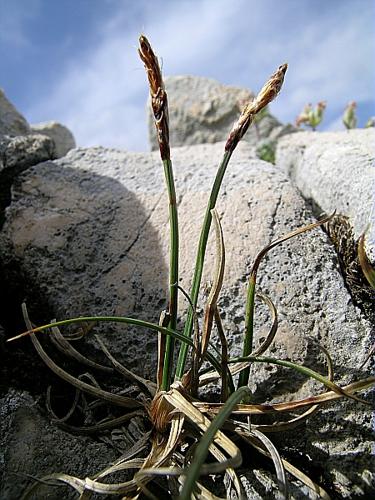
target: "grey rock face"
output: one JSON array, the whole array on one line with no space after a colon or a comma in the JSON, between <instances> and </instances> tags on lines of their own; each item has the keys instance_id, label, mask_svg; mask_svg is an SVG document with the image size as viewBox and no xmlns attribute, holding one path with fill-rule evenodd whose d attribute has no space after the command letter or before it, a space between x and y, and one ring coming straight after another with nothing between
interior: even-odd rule
<instances>
[{"instance_id":1,"label":"grey rock face","mask_svg":"<svg viewBox=\"0 0 375 500\"><path fill-rule=\"evenodd\" d=\"M168 211L162 168L157 154L128 153L100 148L74 150L62 159L38 165L22 174L15 184L12 203L8 209L0 246L5 274L19 267L32 292L25 290L34 322L80 315L125 315L155 321L166 304L168 243ZM353 305L340 275L334 250L322 230L316 230L284 244L270 253L259 269L259 289L274 299L279 315L279 329L275 344L267 354L293 360L325 373L326 367L318 344L325 346L333 357L337 380L345 382L365 375L357 369L371 346L371 326ZM241 354L247 280L254 255L273 239L313 220L301 196L281 170L252 157L254 151L248 144L240 144L226 175L217 207L221 217L226 244L227 264L220 304L231 356ZM371 414L365 408L337 403L315 417L314 424L282 436L283 445L307 453L336 493L346 497L355 489L365 494L371 490ZM188 291L194 266L197 242L209 191L225 146L221 144L177 148L172 151L181 229L181 285ZM154 377L156 339L153 333L108 325L100 329L112 353L126 365L147 377ZM321 388L288 370L254 363L251 383L255 401L284 400L288 395L298 398ZM256 346L269 330L269 316L263 305L256 303ZM214 239L211 235L203 284L209 284L215 266ZM201 291L199 313L209 292ZM43 307L48 310L49 317L40 317ZM187 307L181 295L180 302L181 312Z\"/></svg>"},{"instance_id":2,"label":"grey rock face","mask_svg":"<svg viewBox=\"0 0 375 500\"><path fill-rule=\"evenodd\" d=\"M223 85L212 79L192 76L165 77L165 84L168 95L170 126L170 142L172 146L180 146L207 143L213 143L226 140L233 125L243 108L244 104L254 97L253 93L246 89ZM276 118L267 113L255 127L251 127L243 139L253 145L260 139L271 136L272 140L282 135L290 132L291 126L286 128L278 122ZM158 149L152 112L148 108L149 138L152 150Z\"/></svg>"},{"instance_id":3,"label":"grey rock face","mask_svg":"<svg viewBox=\"0 0 375 500\"><path fill-rule=\"evenodd\" d=\"M6 135L13 136L22 135L30 133L30 128L26 120L16 109L13 105L7 98L4 93L2 89L0 89L0 135Z\"/></svg>"},{"instance_id":4,"label":"grey rock face","mask_svg":"<svg viewBox=\"0 0 375 500\"><path fill-rule=\"evenodd\" d=\"M6 136L0 137L0 173L1 173L7 170L23 169L42 162L46 160L55 158L55 151L53 141L44 135L36 134L29 134L31 135L12 137Z\"/></svg>"},{"instance_id":5,"label":"grey rock face","mask_svg":"<svg viewBox=\"0 0 375 500\"><path fill-rule=\"evenodd\" d=\"M44 135L36 134L32 134L30 127L25 118L17 111L13 105L6 97L3 91L0 88L0 227L3 220L3 210L10 200L10 187L14 177L19 173L31 166L42 162L46 160L55 158L55 148L52 140Z\"/></svg>"},{"instance_id":6,"label":"grey rock face","mask_svg":"<svg viewBox=\"0 0 375 500\"><path fill-rule=\"evenodd\" d=\"M51 138L55 145L55 150L56 158L60 158L66 155L69 150L76 148L76 143L73 135L71 131L65 126L59 123L54 121L50 121L31 125L31 130L36 133L45 135Z\"/></svg>"},{"instance_id":7,"label":"grey rock face","mask_svg":"<svg viewBox=\"0 0 375 500\"><path fill-rule=\"evenodd\" d=\"M375 133L374 129L356 129L343 132L304 132L290 135L278 141L276 158L277 164L285 168L305 198L311 199L325 211L330 212L334 210L349 217L353 226L356 238L362 233L370 222L372 223L367 242L369 254L375 261L375 226L374 222L375 212Z\"/></svg>"},{"instance_id":8,"label":"grey rock face","mask_svg":"<svg viewBox=\"0 0 375 500\"><path fill-rule=\"evenodd\" d=\"M33 165L55 158L55 152L54 145L51 139L43 135L30 134L28 135L14 137L6 136L0 136L0 227L4 218L3 211L10 201L10 188L15 176L24 170Z\"/></svg>"},{"instance_id":9,"label":"grey rock face","mask_svg":"<svg viewBox=\"0 0 375 500\"><path fill-rule=\"evenodd\" d=\"M94 474L116 458L115 451L102 442L97 442L86 436L73 436L59 429L40 414L35 400L27 393L14 390L10 390L0 401L0 499L13 499L20 498L25 489L32 481L28 475L39 477L52 473L61 472L84 477L89 474ZM39 486L35 498L47 498L51 500L56 500L62 498L76 498L76 494L68 488L53 488L45 486Z\"/></svg>"}]
</instances>

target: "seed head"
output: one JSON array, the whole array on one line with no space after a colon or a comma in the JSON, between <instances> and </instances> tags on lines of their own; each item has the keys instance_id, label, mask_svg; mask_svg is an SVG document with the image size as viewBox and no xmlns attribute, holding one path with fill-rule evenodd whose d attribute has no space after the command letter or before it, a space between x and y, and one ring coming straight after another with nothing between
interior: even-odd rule
<instances>
[{"instance_id":1,"label":"seed head","mask_svg":"<svg viewBox=\"0 0 375 500\"><path fill-rule=\"evenodd\" d=\"M282 86L287 68L287 64L282 64L277 70L268 80L254 100L246 104L238 120L234 125L227 141L225 148L226 151L233 151L253 121L256 114L266 107L278 94Z\"/></svg>"},{"instance_id":2,"label":"seed head","mask_svg":"<svg viewBox=\"0 0 375 500\"><path fill-rule=\"evenodd\" d=\"M277 70L269 79L263 87L256 98L253 102L254 110L254 114L258 113L262 109L275 99L281 89L284 79L285 74L288 66L287 64L282 64Z\"/></svg>"},{"instance_id":3,"label":"seed head","mask_svg":"<svg viewBox=\"0 0 375 500\"><path fill-rule=\"evenodd\" d=\"M149 42L143 34L139 39L140 46L138 50L139 55L144 64L147 74L149 82L152 109L153 111L158 143L162 160L169 159L170 155L169 138L169 127L168 106L167 97L158 60Z\"/></svg>"}]
</instances>

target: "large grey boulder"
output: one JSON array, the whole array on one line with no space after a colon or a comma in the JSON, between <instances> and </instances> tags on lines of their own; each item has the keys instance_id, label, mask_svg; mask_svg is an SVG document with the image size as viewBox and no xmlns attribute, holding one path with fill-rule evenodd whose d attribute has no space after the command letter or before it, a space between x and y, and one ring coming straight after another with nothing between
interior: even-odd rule
<instances>
[{"instance_id":1,"label":"large grey boulder","mask_svg":"<svg viewBox=\"0 0 375 500\"><path fill-rule=\"evenodd\" d=\"M21 115L10 101L6 98L4 91L0 88L0 136L3 135L13 136L22 135L30 133L30 128L25 118Z\"/></svg>"},{"instance_id":2,"label":"large grey boulder","mask_svg":"<svg viewBox=\"0 0 375 500\"><path fill-rule=\"evenodd\" d=\"M213 143L226 140L233 125L243 108L245 103L254 98L254 94L249 90L236 87L223 85L212 79L194 76L171 76L165 78L165 85L168 96L170 127L170 141L172 146L180 146L207 143ZM273 141L286 133L290 133L294 128L290 126L284 126L274 117L267 112L255 127L251 127L245 135L244 140L254 145L261 139L269 138ZM149 140L152 150L158 149L153 119L151 111L148 107Z\"/></svg>"},{"instance_id":3,"label":"large grey boulder","mask_svg":"<svg viewBox=\"0 0 375 500\"><path fill-rule=\"evenodd\" d=\"M304 197L311 200L324 210L330 212L334 210L349 217L356 237L360 236L371 222L371 227L368 237L368 250L371 257L375 261L375 196L375 129L357 129L340 132L302 132L284 137L278 141L276 158L277 164L287 171Z\"/></svg>"},{"instance_id":4,"label":"large grey boulder","mask_svg":"<svg viewBox=\"0 0 375 500\"><path fill-rule=\"evenodd\" d=\"M72 149L76 148L76 143L73 135L71 131L65 126L55 121L50 121L31 125L31 130L36 133L45 135L51 138L55 145L55 150L56 158L60 158L64 156Z\"/></svg>"},{"instance_id":5,"label":"large grey boulder","mask_svg":"<svg viewBox=\"0 0 375 500\"><path fill-rule=\"evenodd\" d=\"M14 269L20 269L25 287L22 294L30 305L32 320L37 323L55 317L59 319L81 315L126 315L156 321L166 302L168 245L168 210L161 164L157 154L130 153L103 148L76 149L62 159L38 165L27 171L16 181L0 242L0 252L5 275L14 276ZM325 346L332 356L336 371L336 380L344 382L366 375L359 367L371 346L371 326L352 303L339 271L335 252L324 232L319 229L289 242L272 251L261 266L259 273L259 288L273 299L279 311L279 330L275 345L267 354L297 361L324 373L326 369L318 344ZM228 168L217 207L221 217L226 244L227 264L220 307L232 357L241 353L247 280L251 264L257 252L276 237L314 220L303 199L283 171L253 157L253 147L245 143L239 145ZM372 490L371 415L365 408L354 403L338 403L326 409L298 433L283 434L282 443L292 455L297 448L310 456L325 483L330 484L335 494L347 497L355 490L364 494ZM181 228L181 285L189 291L199 232L208 195L224 146L220 144L177 148L172 150ZM113 354L143 376L153 377L156 359L156 338L151 332L117 327L109 324L100 330ZM252 386L255 401L305 396L318 387L285 368L253 365ZM256 345L266 336L269 326L269 315L260 304L256 316ZM211 237L203 283L208 284L215 266L213 237ZM95 356L94 341L88 337L89 355ZM200 296L199 313L209 292L203 290ZM186 310L186 303L181 295L180 308ZM331 424L337 432L330 432Z\"/></svg>"}]
</instances>

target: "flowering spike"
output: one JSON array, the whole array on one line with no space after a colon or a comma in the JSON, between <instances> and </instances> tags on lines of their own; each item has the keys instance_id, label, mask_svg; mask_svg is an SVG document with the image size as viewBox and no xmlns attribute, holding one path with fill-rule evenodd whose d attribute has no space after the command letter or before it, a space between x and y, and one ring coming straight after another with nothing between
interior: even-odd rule
<instances>
[{"instance_id":1,"label":"flowering spike","mask_svg":"<svg viewBox=\"0 0 375 500\"><path fill-rule=\"evenodd\" d=\"M262 88L255 99L247 104L244 108L238 120L234 125L229 135L225 148L226 151L233 151L253 121L256 114L266 107L269 103L275 99L281 89L286 71L288 66L287 64L282 64L277 70L268 80Z\"/></svg>"},{"instance_id":2,"label":"flowering spike","mask_svg":"<svg viewBox=\"0 0 375 500\"><path fill-rule=\"evenodd\" d=\"M139 55L144 64L147 74L149 82L152 109L153 111L158 143L162 160L170 159L169 132L169 123L168 110L167 93L166 93L158 60L149 42L145 36L141 35L139 39L140 46L138 50Z\"/></svg>"}]
</instances>

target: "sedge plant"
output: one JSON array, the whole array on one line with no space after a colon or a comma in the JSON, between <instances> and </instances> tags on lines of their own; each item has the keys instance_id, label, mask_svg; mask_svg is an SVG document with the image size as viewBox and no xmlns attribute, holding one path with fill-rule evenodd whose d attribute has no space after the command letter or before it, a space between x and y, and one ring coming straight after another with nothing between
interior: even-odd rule
<instances>
[{"instance_id":1,"label":"sedge plant","mask_svg":"<svg viewBox=\"0 0 375 500\"><path fill-rule=\"evenodd\" d=\"M207 475L221 476L224 480L227 498L245 498L237 470L243 461L238 440L269 459L273 465L281 498L288 498L288 476L296 478L322 498L329 498L325 490L292 464L283 459L267 434L292 429L312 416L323 405L341 398L348 398L366 404L357 394L375 385L375 378L371 377L357 381L343 387L335 383L331 358L324 349L328 368L325 375L299 364L265 355L277 335L278 324L277 309L269 297L256 291L259 265L267 253L290 238L316 228L329 220L332 215L274 240L259 252L250 271L247 296L244 300L245 322L242 356L235 358L231 357L218 303L223 282L225 265L225 242L220 220L215 208L224 176L235 148L257 115L279 94L288 65L282 64L267 81L255 99L247 104L229 134L209 197L200 235L191 289L188 293L178 286L179 233L175 186L170 152L167 96L158 61L146 37L140 36L139 54L147 73L158 142L165 175L169 207L170 243L168 305L157 324L131 317L87 316L56 321L38 327L31 323L25 304L23 310L27 331L16 337L29 336L39 355L55 374L76 388L76 398L64 418L55 416L48 394L47 405L54 421L68 431L99 434L123 426L139 417L148 422L150 430L115 462L93 476L81 478L63 473L53 473L41 479L44 484L65 484L74 489L81 499L89 499L94 495L116 495L129 499L136 499L143 495L151 498L208 499L217 498ZM88 325L111 322L142 328L159 336L157 370L153 382L135 374L114 358L100 335L96 335L97 342L111 366L95 363L73 348L74 335L62 332L61 328L71 325L80 325L79 335L87 335ZM252 404L248 386L250 365L259 363L282 366L322 383L323 392L301 399L278 403ZM140 397L135 398L103 388L96 383L94 378L75 377L62 368L47 354L38 337L40 332L45 332L59 350L85 367L110 374L116 372L137 386ZM208 239L213 222L216 240L216 260L212 288L206 303L203 320L198 319L197 309ZM92 397L91 406L107 404L120 410L118 416L110 416L93 424L78 427L69 422L79 407L79 398ZM255 351L253 346L254 306L256 296L265 303L272 315L272 325L266 339ZM213 403L199 399L199 388L216 381L221 385L220 401ZM178 329L178 290L187 296L189 307L183 330ZM248 424L247 418L274 414L274 423ZM41 482L34 482L23 495L26 499L35 492ZM215 325L218 335L219 347L212 342L211 335ZM286 420L280 421L276 416L281 413L290 414ZM178 347L178 359L174 367L175 352ZM298 415L292 414L297 410L303 411ZM129 479L128 471L133 471Z\"/></svg>"}]
</instances>

